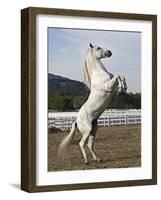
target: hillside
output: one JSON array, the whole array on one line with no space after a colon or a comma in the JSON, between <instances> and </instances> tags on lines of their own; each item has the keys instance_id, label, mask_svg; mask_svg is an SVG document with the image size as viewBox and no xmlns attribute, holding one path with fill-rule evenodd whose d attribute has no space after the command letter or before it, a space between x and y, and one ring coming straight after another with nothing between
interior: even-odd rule
<instances>
[{"instance_id":1,"label":"hillside","mask_svg":"<svg viewBox=\"0 0 161 200\"><path fill-rule=\"evenodd\" d=\"M86 86L85 86L83 82L78 81L67 78L60 76L49 73L48 76L48 91L50 96L53 93L57 93L65 95L76 96L84 96L88 95L88 90Z\"/></svg>"},{"instance_id":2,"label":"hillside","mask_svg":"<svg viewBox=\"0 0 161 200\"><path fill-rule=\"evenodd\" d=\"M88 97L89 92L87 88L83 82L78 81L67 78L49 73L48 76L48 108L57 111L67 111L76 110L80 109L80 108L87 99ZM108 108L113 109L120 109L118 108L125 109L140 109L141 107L141 93L121 93L121 94L114 96Z\"/></svg>"}]
</instances>

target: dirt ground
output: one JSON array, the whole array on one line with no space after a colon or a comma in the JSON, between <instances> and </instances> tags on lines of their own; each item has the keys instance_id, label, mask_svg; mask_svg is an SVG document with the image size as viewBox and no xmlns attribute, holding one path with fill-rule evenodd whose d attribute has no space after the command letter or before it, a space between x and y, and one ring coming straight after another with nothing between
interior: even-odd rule
<instances>
[{"instance_id":1,"label":"dirt ground","mask_svg":"<svg viewBox=\"0 0 161 200\"><path fill-rule=\"evenodd\" d=\"M89 165L84 164L84 162L78 144L80 140L81 136L79 132L76 133L73 143L68 151L67 158L63 161L59 161L57 157L57 150L60 143L65 136L68 132L50 132L48 135L48 170L51 171L74 170L98 169L109 168L120 168L137 167L141 166L141 125L130 125L126 126L121 126L99 127L98 129L94 147L97 155L101 160L101 162L97 162L93 161L90 152L86 147L86 151L89 159Z\"/></svg>"}]
</instances>

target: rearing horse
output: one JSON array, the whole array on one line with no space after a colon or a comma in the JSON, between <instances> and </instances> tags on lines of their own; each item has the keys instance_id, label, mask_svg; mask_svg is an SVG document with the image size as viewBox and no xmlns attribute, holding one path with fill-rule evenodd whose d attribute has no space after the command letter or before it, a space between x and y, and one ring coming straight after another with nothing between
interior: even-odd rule
<instances>
[{"instance_id":1,"label":"rearing horse","mask_svg":"<svg viewBox=\"0 0 161 200\"><path fill-rule=\"evenodd\" d=\"M89 89L90 89L90 93L88 98L86 102L82 106L79 111L76 121L72 125L71 131L64 139L61 143L58 150L58 157L63 158L66 152L72 141L76 128L77 128L82 135L82 137L79 144L84 160L87 165L88 162L87 155L85 151L85 144L88 138L87 145L92 155L94 161L101 161L96 155L93 147L97 129L97 120L104 111L108 106L111 100L112 96L113 96L120 92L126 92L127 88L126 80L123 76L115 75L115 76L106 70L104 66L101 62L100 59L108 57L111 57L112 53L110 50L106 49L90 44L90 48L87 51L85 60L84 75L84 82Z\"/></svg>"}]
</instances>

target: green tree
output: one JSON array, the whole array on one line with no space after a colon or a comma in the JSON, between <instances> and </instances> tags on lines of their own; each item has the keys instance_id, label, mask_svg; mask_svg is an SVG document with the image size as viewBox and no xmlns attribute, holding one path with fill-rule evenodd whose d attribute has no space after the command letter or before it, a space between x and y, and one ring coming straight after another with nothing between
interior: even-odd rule
<instances>
[{"instance_id":1,"label":"green tree","mask_svg":"<svg viewBox=\"0 0 161 200\"><path fill-rule=\"evenodd\" d=\"M74 106L73 99L71 97L65 96L64 99L63 111L74 110Z\"/></svg>"},{"instance_id":2,"label":"green tree","mask_svg":"<svg viewBox=\"0 0 161 200\"><path fill-rule=\"evenodd\" d=\"M88 96L76 96L64 95L57 92L50 94L48 100L48 108L51 109L59 111L68 111L80 109L84 102L87 100ZM115 109L140 109L141 107L141 93L134 93L136 94L130 93L122 93L113 97L110 104L108 108Z\"/></svg>"}]
</instances>

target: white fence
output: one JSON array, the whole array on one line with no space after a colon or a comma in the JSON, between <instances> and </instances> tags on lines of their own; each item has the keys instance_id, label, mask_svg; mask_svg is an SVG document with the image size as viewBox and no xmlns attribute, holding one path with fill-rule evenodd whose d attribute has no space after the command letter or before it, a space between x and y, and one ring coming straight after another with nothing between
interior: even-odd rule
<instances>
[{"instance_id":1,"label":"white fence","mask_svg":"<svg viewBox=\"0 0 161 200\"><path fill-rule=\"evenodd\" d=\"M98 125L101 126L107 126L120 125L139 124L141 123L141 110L117 110L111 109L113 110L105 110L103 114L99 117L98 121ZM54 127L62 130L69 129L70 129L72 124L75 120L78 112L54 112L50 111L48 114L48 126L49 128L53 128Z\"/></svg>"}]
</instances>

